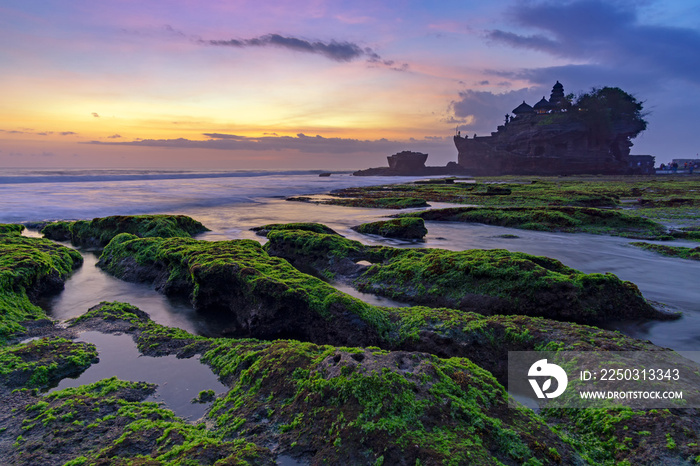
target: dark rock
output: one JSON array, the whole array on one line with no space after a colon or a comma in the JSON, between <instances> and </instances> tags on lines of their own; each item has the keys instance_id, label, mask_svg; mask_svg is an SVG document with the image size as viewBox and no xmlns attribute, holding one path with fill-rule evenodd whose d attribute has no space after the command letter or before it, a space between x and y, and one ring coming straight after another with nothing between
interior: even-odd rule
<instances>
[{"instance_id":1,"label":"dark rock","mask_svg":"<svg viewBox=\"0 0 700 466\"><path fill-rule=\"evenodd\" d=\"M633 283L624 282L612 274L586 274L567 267L557 260L504 250L482 250L450 251L438 249L402 249L364 245L344 238L299 231L274 231L269 233L266 248L269 253L316 269L317 274L322 275L342 273L338 267L346 258L355 263L365 259L374 264L351 282L361 292L373 293L411 304L458 309L486 314L512 314L536 316L581 323L598 323L612 320L649 318L666 319L680 317L659 310L646 301Z\"/></svg>"},{"instance_id":2,"label":"dark rock","mask_svg":"<svg viewBox=\"0 0 700 466\"><path fill-rule=\"evenodd\" d=\"M121 233L129 233L141 237L190 237L208 230L203 224L189 217L182 215L137 215L133 216L113 216L101 218L96 218L90 221L60 222L48 223L41 231L47 238L60 241L70 240L75 246L94 247L102 248L107 245L112 238Z\"/></svg>"},{"instance_id":3,"label":"dark rock","mask_svg":"<svg viewBox=\"0 0 700 466\"><path fill-rule=\"evenodd\" d=\"M488 136L463 137L459 134L453 137L458 153L458 164L471 175L478 176L507 175L560 175L583 174L653 174L654 156L630 156L631 139L645 128L646 124L639 114L641 106L633 97L616 88L603 88L590 97L588 101L606 102L606 96L608 102L626 102L631 109L622 110L615 119L606 124L605 117L615 112L595 113L600 109L596 106L588 107L586 102L581 102L579 108L572 108L570 101L553 94L555 102L540 101L534 108L522 105L513 110L515 117L507 117L505 125L500 126Z\"/></svg>"},{"instance_id":4,"label":"dark rock","mask_svg":"<svg viewBox=\"0 0 700 466\"><path fill-rule=\"evenodd\" d=\"M454 162L450 162L446 167L426 167L425 165L428 155L423 153L407 151L403 151L388 157L389 167L371 168L354 172L353 176L433 176L466 174L465 170Z\"/></svg>"},{"instance_id":5,"label":"dark rock","mask_svg":"<svg viewBox=\"0 0 700 466\"><path fill-rule=\"evenodd\" d=\"M422 240L428 232L426 227L422 218L410 217L403 217L403 218L367 223L352 227L352 229L360 233L367 234L373 234L391 238L409 239Z\"/></svg>"}]
</instances>

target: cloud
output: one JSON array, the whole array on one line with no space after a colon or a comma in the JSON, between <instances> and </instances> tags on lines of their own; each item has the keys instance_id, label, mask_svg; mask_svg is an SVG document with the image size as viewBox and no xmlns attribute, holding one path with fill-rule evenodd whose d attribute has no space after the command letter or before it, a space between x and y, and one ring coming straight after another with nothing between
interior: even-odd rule
<instances>
[{"instance_id":1,"label":"cloud","mask_svg":"<svg viewBox=\"0 0 700 466\"><path fill-rule=\"evenodd\" d=\"M537 91L526 88L498 94L486 91L465 90L459 93L460 99L451 103L451 108L456 118L448 122L458 124L462 130L481 133L495 131L496 127L504 122L505 114L510 112L524 100L528 100L532 104Z\"/></svg>"},{"instance_id":2,"label":"cloud","mask_svg":"<svg viewBox=\"0 0 700 466\"><path fill-rule=\"evenodd\" d=\"M277 34L268 34L249 39L207 40L198 39L199 43L214 46L243 48L252 47L277 47L299 52L317 54L337 62L348 62L363 58L370 63L388 66L398 70L405 70L409 67L406 63L395 67L394 60L386 60L369 47L362 47L354 42L332 40L328 42L318 41L311 41L294 37L288 37Z\"/></svg>"},{"instance_id":3,"label":"cloud","mask_svg":"<svg viewBox=\"0 0 700 466\"><path fill-rule=\"evenodd\" d=\"M630 70L656 77L658 81L681 78L695 84L700 84L700 56L697 52L700 47L700 30L669 26L647 25L639 22L635 3L610 2L598 0L578 0L570 2L517 3L510 12L512 20L521 27L537 30L535 34L525 35L503 30L491 30L486 33L487 39L515 47L540 51L557 57L576 60L580 62Z\"/></svg>"},{"instance_id":4,"label":"cloud","mask_svg":"<svg viewBox=\"0 0 700 466\"><path fill-rule=\"evenodd\" d=\"M107 138L112 139L117 139L122 137L122 136L118 134L113 134L115 135L107 136Z\"/></svg>"},{"instance_id":5,"label":"cloud","mask_svg":"<svg viewBox=\"0 0 700 466\"><path fill-rule=\"evenodd\" d=\"M76 135L78 133L70 131L67 131L55 133L54 131L35 131L31 129L17 130L4 130L0 129L0 133L15 134L27 134L41 136L46 136L54 134L58 134L62 136Z\"/></svg>"},{"instance_id":6,"label":"cloud","mask_svg":"<svg viewBox=\"0 0 700 466\"><path fill-rule=\"evenodd\" d=\"M272 136L250 137L221 133L205 133L204 135L211 138L206 140L195 140L182 138L172 139L139 139L131 141L115 142L91 141L86 144L176 148L225 150L230 151L278 151L293 150L305 153L336 154L347 154L365 152L378 152L388 154L401 150L406 150L412 143L388 140L384 138L375 140L363 140L348 138L329 138L318 135L310 136L300 133L295 136ZM426 138L427 143L432 143L431 138ZM416 141L422 144L426 144L426 141Z\"/></svg>"},{"instance_id":7,"label":"cloud","mask_svg":"<svg viewBox=\"0 0 700 466\"><path fill-rule=\"evenodd\" d=\"M9 134L32 134L34 133L30 131L14 130L0 130L0 132L6 133Z\"/></svg>"},{"instance_id":8,"label":"cloud","mask_svg":"<svg viewBox=\"0 0 700 466\"><path fill-rule=\"evenodd\" d=\"M96 118L98 118L101 116L98 113L94 112L92 112L92 116Z\"/></svg>"}]
</instances>

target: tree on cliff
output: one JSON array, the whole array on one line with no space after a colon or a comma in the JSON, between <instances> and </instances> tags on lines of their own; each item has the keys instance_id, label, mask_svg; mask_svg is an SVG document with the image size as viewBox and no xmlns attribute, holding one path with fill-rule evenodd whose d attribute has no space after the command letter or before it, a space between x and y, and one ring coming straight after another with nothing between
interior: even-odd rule
<instances>
[{"instance_id":1,"label":"tree on cliff","mask_svg":"<svg viewBox=\"0 0 700 466\"><path fill-rule=\"evenodd\" d=\"M642 112L643 106L635 97L616 87L605 87L601 88L594 88L588 93L581 94L573 106L579 110L580 116L589 128L602 139L606 139L622 133L629 138L634 138L647 127L647 121L643 118L646 114Z\"/></svg>"},{"instance_id":2,"label":"tree on cliff","mask_svg":"<svg viewBox=\"0 0 700 466\"><path fill-rule=\"evenodd\" d=\"M635 97L616 87L604 87L602 88L594 88L591 92L580 95L574 105L577 117L581 119L588 130L589 145L606 147L613 158L617 160L624 160L629 154L632 144L630 140L647 128L647 122L644 118L642 103L638 101Z\"/></svg>"}]
</instances>

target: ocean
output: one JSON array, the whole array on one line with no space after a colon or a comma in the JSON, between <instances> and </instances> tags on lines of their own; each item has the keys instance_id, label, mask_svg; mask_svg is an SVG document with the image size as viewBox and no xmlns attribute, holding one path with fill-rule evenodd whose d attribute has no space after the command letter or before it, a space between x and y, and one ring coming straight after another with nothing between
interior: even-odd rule
<instances>
[{"instance_id":1,"label":"ocean","mask_svg":"<svg viewBox=\"0 0 700 466\"><path fill-rule=\"evenodd\" d=\"M287 196L318 195L339 188L397 183L417 179L408 177L354 177L349 173L334 173L329 177L319 177L319 171L225 171L4 169L0 174L0 223L15 223L83 219L121 214L167 213L190 215L212 230L199 237L206 240L247 238L265 241L248 229L268 223L313 222L324 223L347 237L371 244L384 244L399 247L434 247L454 250L500 248L556 258L566 265L588 273L613 273L636 284L647 299L663 303L671 309L683 312L682 319L668 322L619 322L609 327L675 350L700 351L700 262L666 257L630 246L630 239L597 235L538 232L475 224L440 222L427 222L429 233L424 244L357 234L349 227L395 214L394 210L343 207L284 201ZM96 257L85 251L86 264L67 281L65 291L43 304L53 317L62 320L79 315L102 300L131 302L149 313L157 322L182 328L199 334L210 334L216 322L204 321L192 311L188 304L167 299L144 285L125 283L108 276L95 267ZM380 304L397 305L375 297L354 292L357 297ZM677 241L675 244L696 247L697 243ZM501 238L506 232L518 238ZM433 203L433 208L447 205Z\"/></svg>"}]
</instances>

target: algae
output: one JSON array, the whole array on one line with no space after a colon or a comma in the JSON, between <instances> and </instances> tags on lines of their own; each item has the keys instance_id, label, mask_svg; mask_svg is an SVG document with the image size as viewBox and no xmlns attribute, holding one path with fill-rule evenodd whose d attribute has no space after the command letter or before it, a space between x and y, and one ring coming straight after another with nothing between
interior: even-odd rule
<instances>
[{"instance_id":1,"label":"algae","mask_svg":"<svg viewBox=\"0 0 700 466\"><path fill-rule=\"evenodd\" d=\"M310 231L318 233L331 234L338 234L332 229L324 225L316 223L291 223L287 224L270 224L258 227L254 227L249 230L254 231L261 236L266 236L269 231L276 230L295 230Z\"/></svg>"},{"instance_id":2,"label":"algae","mask_svg":"<svg viewBox=\"0 0 700 466\"><path fill-rule=\"evenodd\" d=\"M580 232L645 239L672 239L663 226L650 220L630 215L620 211L583 207L542 207L538 208L522 207L462 207L430 210L418 213L404 214L432 221L449 221L483 223L489 225L544 231L571 232Z\"/></svg>"},{"instance_id":3,"label":"algae","mask_svg":"<svg viewBox=\"0 0 700 466\"><path fill-rule=\"evenodd\" d=\"M351 228L359 233L368 234L374 234L390 238L413 239L422 240L428 232L422 218L406 217L396 219L366 223Z\"/></svg>"},{"instance_id":4,"label":"algae","mask_svg":"<svg viewBox=\"0 0 700 466\"><path fill-rule=\"evenodd\" d=\"M12 464L149 464L168 465L191 464L212 464L219 460L223 464L271 464L271 454L268 450L245 440L223 439L221 434L206 428L204 424L192 425L176 417L171 411L162 408L156 403L142 401L153 391L154 386L143 383L126 382L111 378L88 385L55 392L40 399L33 398L25 402L21 424L16 421L10 423L10 428L1 435L14 435L21 431L14 448L3 457Z\"/></svg>"},{"instance_id":5,"label":"algae","mask_svg":"<svg viewBox=\"0 0 700 466\"><path fill-rule=\"evenodd\" d=\"M666 256L694 260L700 260L700 247L691 248L689 247L673 246L654 244L643 242L631 242L630 244L641 248L647 250L656 252Z\"/></svg>"},{"instance_id":6,"label":"algae","mask_svg":"<svg viewBox=\"0 0 700 466\"><path fill-rule=\"evenodd\" d=\"M401 209L429 207L425 199L410 197L394 197L372 198L366 198L338 198L319 201L323 204L343 206L354 207L390 209Z\"/></svg>"},{"instance_id":7,"label":"algae","mask_svg":"<svg viewBox=\"0 0 700 466\"><path fill-rule=\"evenodd\" d=\"M373 264L370 268L355 267L352 283L358 290L377 294L408 303L473 311L484 314L518 314L545 317L582 323L592 323L621 318L668 318L669 316L658 311L645 300L635 285L621 280L613 274L584 274L553 259L503 250L482 250L450 251L438 249L405 249L366 246L358 242L339 237L303 231L273 231L268 234L267 252L286 258L293 263L303 263L320 271L348 271L347 261L352 264L364 260Z\"/></svg>"},{"instance_id":8,"label":"algae","mask_svg":"<svg viewBox=\"0 0 700 466\"><path fill-rule=\"evenodd\" d=\"M189 296L193 306L198 312L221 313L230 317L232 330L237 336L255 336L259 338L298 338L316 341L327 337L327 330L345 325L364 328L366 335L362 342L369 344L390 331L390 325L385 316L372 306L346 295L319 279L300 272L283 259L269 256L257 242L250 240L239 240L211 242L180 238L139 238L125 233L117 236L105 248L98 265L110 273L127 280L153 282L164 294L177 294ZM332 237L342 238L336 235L325 235Z\"/></svg>"},{"instance_id":9,"label":"algae","mask_svg":"<svg viewBox=\"0 0 700 466\"><path fill-rule=\"evenodd\" d=\"M112 238L121 233L128 233L141 237L190 237L208 230L203 224L189 217L182 215L137 215L133 216L113 216L93 219L89 221L83 220L68 222L61 221L47 224L40 231L48 238L60 241L71 241L72 245L81 246L103 247L107 245Z\"/></svg>"},{"instance_id":10,"label":"algae","mask_svg":"<svg viewBox=\"0 0 700 466\"><path fill-rule=\"evenodd\" d=\"M78 252L45 239L33 238L20 236L23 226L2 229L7 233L0 234L0 342L5 342L9 336L25 329L21 324L26 321L41 319L45 317L43 311L31 301L40 296L62 290L64 281L73 270L82 264L82 257Z\"/></svg>"},{"instance_id":11,"label":"algae","mask_svg":"<svg viewBox=\"0 0 700 466\"><path fill-rule=\"evenodd\" d=\"M75 342L62 338L43 338L29 343L0 347L0 379L5 386L12 388L22 387L33 388L46 388L56 385L59 380L66 377L76 376L97 360L97 352L95 346L80 342Z\"/></svg>"}]
</instances>

